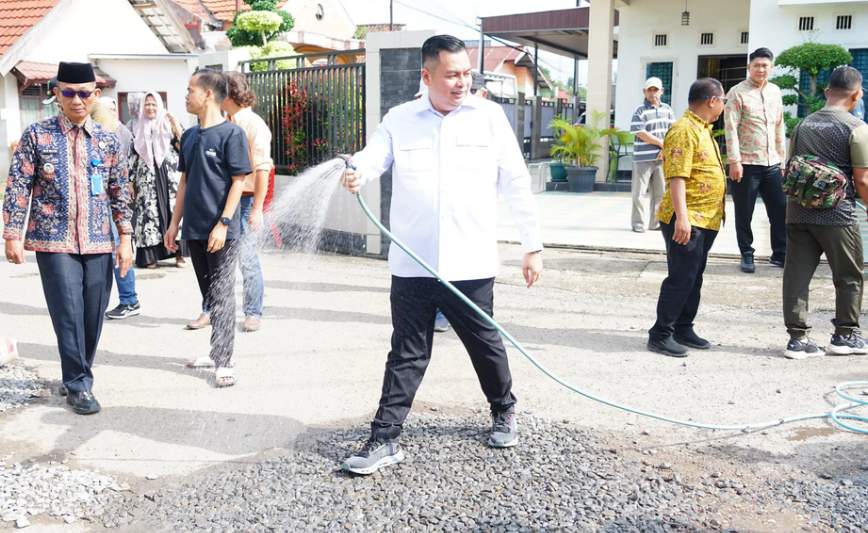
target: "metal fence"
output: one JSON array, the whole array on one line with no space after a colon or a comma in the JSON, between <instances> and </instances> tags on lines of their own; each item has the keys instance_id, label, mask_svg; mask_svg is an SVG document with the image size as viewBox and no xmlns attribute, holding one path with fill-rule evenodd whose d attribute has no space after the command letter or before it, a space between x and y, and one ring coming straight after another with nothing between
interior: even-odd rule
<instances>
[{"instance_id":1,"label":"metal fence","mask_svg":"<svg viewBox=\"0 0 868 533\"><path fill-rule=\"evenodd\" d=\"M579 102L577 106L574 102L532 97L524 100L524 106L519 106L517 98L492 96L491 99L501 105L513 130L518 138L526 159L534 159L547 158L554 139L554 133L550 124L555 117L559 117L573 123L577 123L584 119L585 103ZM534 134L535 106L539 106L539 132Z\"/></svg>"},{"instance_id":2,"label":"metal fence","mask_svg":"<svg viewBox=\"0 0 868 533\"><path fill-rule=\"evenodd\" d=\"M255 111L266 121L272 132L272 156L278 173L292 174L331 158L338 153L354 153L365 145L365 64L358 62L358 51L328 54L315 54L245 61L240 64L257 96Z\"/></svg>"}]
</instances>

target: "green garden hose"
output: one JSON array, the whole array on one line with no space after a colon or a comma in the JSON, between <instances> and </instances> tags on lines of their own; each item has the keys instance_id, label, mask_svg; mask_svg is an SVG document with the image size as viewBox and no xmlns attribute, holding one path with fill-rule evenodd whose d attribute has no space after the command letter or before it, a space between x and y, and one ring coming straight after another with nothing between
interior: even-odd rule
<instances>
[{"instance_id":1,"label":"green garden hose","mask_svg":"<svg viewBox=\"0 0 868 533\"><path fill-rule=\"evenodd\" d=\"M837 384L834 389L838 397L849 403L841 403L828 412L791 416L769 421L745 424L721 425L683 420L640 409L603 398L570 383L548 369L524 348L522 344L497 322L446 280L441 278L437 271L429 265L400 240L394 236L370 210L361 195L356 193L357 200L364 213L391 242L402 250L484 320L499 331L529 362L545 375L565 388L586 398L630 413L688 427L713 430L750 432L796 422L817 419L829 419L840 428L856 433L868 435L868 430L845 422L847 420L868 424L868 417L849 413L852 409L868 405L868 400L854 396L849 390L868 387L868 381L854 381ZM344 160L349 167L350 161Z\"/></svg>"}]
</instances>

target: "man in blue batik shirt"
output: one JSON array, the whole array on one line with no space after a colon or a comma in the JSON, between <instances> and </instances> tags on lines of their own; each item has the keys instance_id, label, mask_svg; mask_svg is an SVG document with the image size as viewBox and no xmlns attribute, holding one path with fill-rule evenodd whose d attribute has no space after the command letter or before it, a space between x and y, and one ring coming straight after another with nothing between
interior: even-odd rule
<instances>
[{"instance_id":1,"label":"man in blue batik shirt","mask_svg":"<svg viewBox=\"0 0 868 533\"><path fill-rule=\"evenodd\" d=\"M132 258L130 202L126 168L122 161L120 144L116 135L104 130L90 118L90 111L100 95L93 68L89 63L68 63L60 62L55 95L62 113L27 127L12 158L3 208L5 254L9 263L24 264L24 249L35 252L48 309L57 338L63 377L62 394L67 394L67 402L77 414L92 414L100 411L100 404L92 394L93 378L92 367L112 286L113 268L113 249L112 222L116 223L120 236L116 258L122 277L129 270Z\"/></svg>"}]
</instances>

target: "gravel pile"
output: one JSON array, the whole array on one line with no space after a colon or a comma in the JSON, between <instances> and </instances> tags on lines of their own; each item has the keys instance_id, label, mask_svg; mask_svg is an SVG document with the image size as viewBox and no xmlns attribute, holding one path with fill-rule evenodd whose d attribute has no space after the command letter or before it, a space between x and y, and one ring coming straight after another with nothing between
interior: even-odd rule
<instances>
[{"instance_id":1,"label":"gravel pile","mask_svg":"<svg viewBox=\"0 0 868 533\"><path fill-rule=\"evenodd\" d=\"M26 405L34 398L47 394L44 384L40 381L36 373L26 368L18 361L14 361L0 366L0 414L12 409Z\"/></svg>"},{"instance_id":2,"label":"gravel pile","mask_svg":"<svg viewBox=\"0 0 868 533\"><path fill-rule=\"evenodd\" d=\"M112 498L103 514L94 518L108 527L129 526L150 530L427 531L698 531L719 529L721 525L713 516L717 508L715 501L705 501L704 494L684 483L670 465L626 459L590 434L564 423L543 422L529 417L521 417L522 445L510 450L492 450L484 445L486 419L418 416L408 422L403 440L407 461L367 477L352 477L337 471L339 462L368 435L365 429L309 435L289 453L242 467L216 469L161 489Z\"/></svg>"},{"instance_id":3,"label":"gravel pile","mask_svg":"<svg viewBox=\"0 0 868 533\"><path fill-rule=\"evenodd\" d=\"M772 483L769 489L786 501L790 501L808 507L811 524L826 526L835 531L848 532L864 532L868 526L868 473L863 471L859 479L845 479L834 481L789 480L782 483Z\"/></svg>"},{"instance_id":4,"label":"gravel pile","mask_svg":"<svg viewBox=\"0 0 868 533\"><path fill-rule=\"evenodd\" d=\"M73 470L62 464L57 463L24 465L20 464L7 464L0 462L0 521L15 523L17 527L27 527L31 518L45 514L63 519L67 524L102 512L102 504L96 497L108 489L115 491L128 490L128 487L121 486L113 478L93 472Z\"/></svg>"}]
</instances>

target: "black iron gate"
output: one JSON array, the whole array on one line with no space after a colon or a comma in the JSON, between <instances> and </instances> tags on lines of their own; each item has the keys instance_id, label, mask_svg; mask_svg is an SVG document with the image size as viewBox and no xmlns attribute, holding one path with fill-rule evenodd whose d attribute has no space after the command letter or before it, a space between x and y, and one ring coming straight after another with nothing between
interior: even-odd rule
<instances>
[{"instance_id":1,"label":"black iron gate","mask_svg":"<svg viewBox=\"0 0 868 533\"><path fill-rule=\"evenodd\" d=\"M353 153L363 148L365 139L365 65L359 60L364 51L353 51L245 61L239 67L247 76L250 84L257 96L256 112L266 121L272 132L272 154L278 174L294 174L333 157L339 153Z\"/></svg>"}]
</instances>

